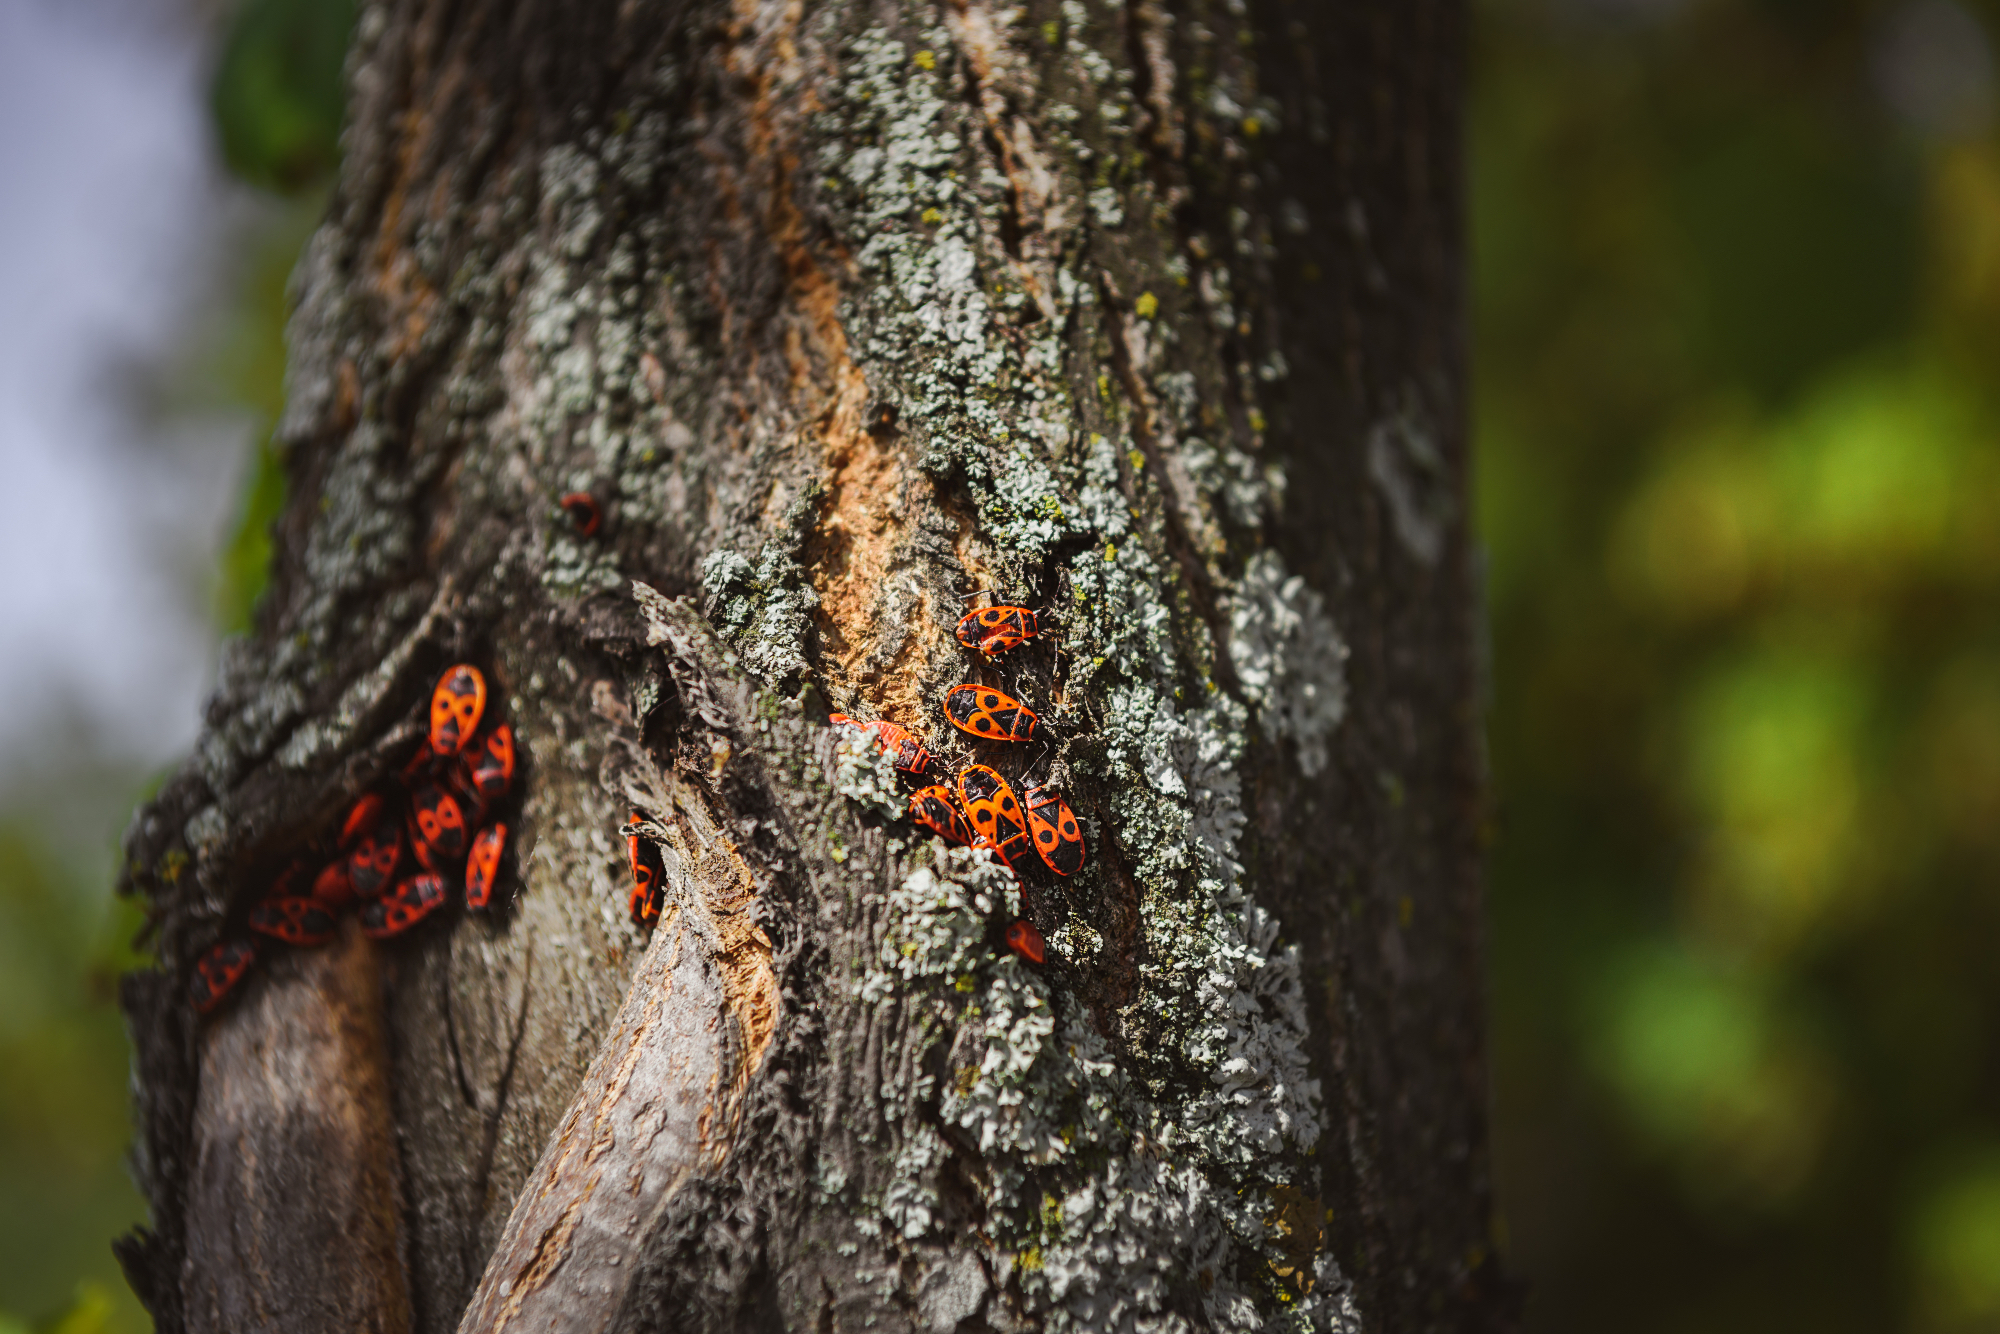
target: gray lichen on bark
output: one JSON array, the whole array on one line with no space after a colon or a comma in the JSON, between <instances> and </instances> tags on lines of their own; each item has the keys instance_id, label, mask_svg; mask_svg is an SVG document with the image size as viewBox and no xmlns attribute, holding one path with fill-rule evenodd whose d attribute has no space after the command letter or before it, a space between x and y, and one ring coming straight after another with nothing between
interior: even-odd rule
<instances>
[{"instance_id":1,"label":"gray lichen on bark","mask_svg":"<svg viewBox=\"0 0 2000 1334\"><path fill-rule=\"evenodd\" d=\"M1505 1318L1485 1244L1469 624L1456 436L1427 426L1420 491L1384 482L1371 422L1456 420L1450 113L1457 11L1425 3L1296 14L1288 3L622 4L396 2L363 11L341 190L300 268L285 442L293 490L257 635L230 650L198 753L134 822L126 878L152 900L163 970L130 981L152 1226L124 1254L162 1328L226 1328L243 1313L197 1304L186 1264L228 1201L190 1179L190 1145L214 1158L216 1053L267 1053L315 970L269 967L217 1021L194 1025L176 993L189 961L416 741L415 709L443 663L479 660L520 736L524 790L502 914L459 918L381 947L381 1040L340 1046L316 1077L380 1088L394 1149L354 1134L334 1146L358 1198L396 1220L401 1283L353 1327L1185 1329L1490 1328ZM919 838L880 759L824 725L827 707L910 726L940 755L1062 785L1086 825L1091 864L1068 881ZM962 679L1001 684L1036 708L1048 749L964 743L937 704ZM995 665L963 652L950 627L977 590L1039 609L1043 634ZM649 938L625 920L621 825L661 849L671 907ZM288 1273L279 1242L255 1300L289 1329L328 1326L313 1280ZM1049 936L1044 970L1006 954L998 933L1023 911ZM1384 242L1359 223L1388 182L1409 234ZM605 528L586 538L554 503L573 489L599 498ZM283 1198L248 1165L245 1198ZM1409 549L1412 505L1436 549Z\"/></svg>"}]
</instances>

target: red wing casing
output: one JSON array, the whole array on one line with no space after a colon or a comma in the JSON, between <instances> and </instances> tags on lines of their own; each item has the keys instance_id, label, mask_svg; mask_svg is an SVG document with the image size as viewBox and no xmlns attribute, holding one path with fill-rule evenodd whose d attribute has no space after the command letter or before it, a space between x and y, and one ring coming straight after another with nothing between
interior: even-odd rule
<instances>
[{"instance_id":1,"label":"red wing casing","mask_svg":"<svg viewBox=\"0 0 2000 1334\"><path fill-rule=\"evenodd\" d=\"M189 986L190 1001L198 1013L207 1014L214 1010L233 987L237 985L255 962L257 949L249 940L226 940L217 944L203 954L197 962Z\"/></svg>"},{"instance_id":2,"label":"red wing casing","mask_svg":"<svg viewBox=\"0 0 2000 1334\"><path fill-rule=\"evenodd\" d=\"M387 938L406 931L445 904L447 897L444 880L437 874L421 874L404 879L389 893L366 904L360 912L363 934L376 939Z\"/></svg>"},{"instance_id":3,"label":"red wing casing","mask_svg":"<svg viewBox=\"0 0 2000 1334\"><path fill-rule=\"evenodd\" d=\"M1021 918L1008 927L1006 934L1006 942L1010 950L1019 957L1031 963L1039 965L1045 963L1045 944L1043 936L1033 923Z\"/></svg>"},{"instance_id":4,"label":"red wing casing","mask_svg":"<svg viewBox=\"0 0 2000 1334\"><path fill-rule=\"evenodd\" d=\"M493 728L466 754L465 777L468 787L477 794L484 805L489 806L503 797L510 788L515 769L514 735L509 725L502 723Z\"/></svg>"},{"instance_id":5,"label":"red wing casing","mask_svg":"<svg viewBox=\"0 0 2000 1334\"><path fill-rule=\"evenodd\" d=\"M316 898L297 896L266 898L252 909L247 920L250 930L295 946L310 947L322 945L333 939L337 931L337 920L333 912Z\"/></svg>"},{"instance_id":6,"label":"red wing casing","mask_svg":"<svg viewBox=\"0 0 2000 1334\"><path fill-rule=\"evenodd\" d=\"M971 764L959 777L959 793L962 807L973 830L992 845L1011 867L1029 852L1030 840L1023 824L1023 813L1011 788L998 772L987 766Z\"/></svg>"},{"instance_id":7,"label":"red wing casing","mask_svg":"<svg viewBox=\"0 0 2000 1334\"><path fill-rule=\"evenodd\" d=\"M950 789L942 785L931 785L918 790L910 798L908 812L912 820L951 843L965 845L973 842L974 834L961 813Z\"/></svg>"},{"instance_id":8,"label":"red wing casing","mask_svg":"<svg viewBox=\"0 0 2000 1334\"><path fill-rule=\"evenodd\" d=\"M982 739L1008 741L1026 741L1032 737L1037 721L1036 715L1010 696L989 687L961 684L950 689L945 696L944 707L948 720L960 730Z\"/></svg>"},{"instance_id":9,"label":"red wing casing","mask_svg":"<svg viewBox=\"0 0 2000 1334\"><path fill-rule=\"evenodd\" d=\"M366 832L373 829L380 823L384 806L384 798L376 793L371 792L363 795L351 809L343 824L339 845L343 849L348 848Z\"/></svg>"},{"instance_id":10,"label":"red wing casing","mask_svg":"<svg viewBox=\"0 0 2000 1334\"><path fill-rule=\"evenodd\" d=\"M438 768L439 757L427 737L420 742L399 774L404 787L418 785Z\"/></svg>"},{"instance_id":11,"label":"red wing casing","mask_svg":"<svg viewBox=\"0 0 2000 1334\"><path fill-rule=\"evenodd\" d=\"M631 919L635 925L648 926L657 920L663 910L664 900L663 867L657 848L648 840L635 833L628 837L628 854L633 876L633 885L628 903ZM638 812L632 812L632 820L641 818Z\"/></svg>"},{"instance_id":12,"label":"red wing casing","mask_svg":"<svg viewBox=\"0 0 2000 1334\"><path fill-rule=\"evenodd\" d=\"M564 495L558 503L570 517L578 533L585 537L593 537L600 528L602 514L599 504L588 492L574 492Z\"/></svg>"},{"instance_id":13,"label":"red wing casing","mask_svg":"<svg viewBox=\"0 0 2000 1334\"><path fill-rule=\"evenodd\" d=\"M352 902L354 895L347 857L338 857L320 871L312 886L310 897L328 911L337 913Z\"/></svg>"},{"instance_id":14,"label":"red wing casing","mask_svg":"<svg viewBox=\"0 0 2000 1334\"><path fill-rule=\"evenodd\" d=\"M1078 820L1058 791L1045 786L1030 786L1024 792L1024 808L1028 827L1036 850L1050 869L1060 876L1071 876L1084 866L1087 855Z\"/></svg>"},{"instance_id":15,"label":"red wing casing","mask_svg":"<svg viewBox=\"0 0 2000 1334\"><path fill-rule=\"evenodd\" d=\"M353 894L364 898L377 896L384 892L391 882L399 865L403 844L402 830L394 819L383 819L359 840L347 858L347 875Z\"/></svg>"},{"instance_id":16,"label":"red wing casing","mask_svg":"<svg viewBox=\"0 0 2000 1334\"><path fill-rule=\"evenodd\" d=\"M961 618L955 629L956 638L964 647L991 655L1011 650L1038 634L1038 620L1036 613L1025 607L1001 605L973 611Z\"/></svg>"},{"instance_id":17,"label":"red wing casing","mask_svg":"<svg viewBox=\"0 0 2000 1334\"><path fill-rule=\"evenodd\" d=\"M464 890L467 907L473 910L484 910L491 902L500 867L507 831L505 823L497 823L481 829L473 838L465 867Z\"/></svg>"},{"instance_id":18,"label":"red wing casing","mask_svg":"<svg viewBox=\"0 0 2000 1334\"><path fill-rule=\"evenodd\" d=\"M473 665L461 663L449 668L437 683L432 696L428 739L431 749L439 756L459 753L474 736L485 707L487 690L483 675Z\"/></svg>"},{"instance_id":19,"label":"red wing casing","mask_svg":"<svg viewBox=\"0 0 2000 1334\"><path fill-rule=\"evenodd\" d=\"M458 798L444 788L432 785L418 789L413 795L411 816L412 844L417 861L427 870L437 872L456 867L465 855L468 832L466 816Z\"/></svg>"}]
</instances>

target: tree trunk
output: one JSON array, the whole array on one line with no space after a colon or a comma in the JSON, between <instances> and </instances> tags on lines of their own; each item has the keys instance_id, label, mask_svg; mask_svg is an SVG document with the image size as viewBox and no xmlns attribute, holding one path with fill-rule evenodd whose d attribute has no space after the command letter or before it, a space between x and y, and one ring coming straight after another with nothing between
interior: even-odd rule
<instances>
[{"instance_id":1,"label":"tree trunk","mask_svg":"<svg viewBox=\"0 0 2000 1334\"><path fill-rule=\"evenodd\" d=\"M1478 853L1482 798L1464 476L1458 109L1463 13L1445 0L1080 0L922 5L685 0L393 0L363 10L340 190L299 269L284 443L292 488L257 634L229 648L198 752L134 821L126 880L152 903L160 969L128 980L150 1227L120 1247L160 1329L1501 1330L1514 1305L1489 1248ZM207 1020L185 1002L190 966L415 743L432 680L459 659L482 666L523 756L502 911L270 957ZM1090 861L1073 879L944 846L909 823L888 761L827 710L909 725L951 773L971 759L1060 787L1083 820ZM1041 715L1030 743L975 742L946 726L940 695L961 680L1000 686ZM1041 634L992 660L959 647L952 628L976 591L1038 611ZM626 821L664 861L667 911L649 933L627 920ZM1017 915L1047 935L1040 967L1001 944ZM587 537L556 502L583 489L605 516Z\"/></svg>"}]
</instances>

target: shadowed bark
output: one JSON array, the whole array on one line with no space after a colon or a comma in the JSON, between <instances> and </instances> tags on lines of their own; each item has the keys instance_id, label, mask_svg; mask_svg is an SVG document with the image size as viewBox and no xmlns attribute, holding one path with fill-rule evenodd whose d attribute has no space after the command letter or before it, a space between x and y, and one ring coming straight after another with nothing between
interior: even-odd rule
<instances>
[{"instance_id":1,"label":"shadowed bark","mask_svg":"<svg viewBox=\"0 0 2000 1334\"><path fill-rule=\"evenodd\" d=\"M816 4L399 0L363 10L340 189L298 272L284 443L292 489L256 634L229 647L198 751L133 822L125 878L153 907L161 970L128 979L151 1224L120 1252L161 1329L1501 1330L1513 1313L1488 1242L1477 834L1482 792L1464 486L1458 153L1459 6L1442 1ZM197 1022L182 999L189 966L415 745L430 684L457 660L478 663L518 734L520 806L491 919L454 910L400 937L266 959L216 1018ZM1082 821L1091 859L1072 879L939 845L903 817L906 789L870 740L827 725L829 709L917 731L946 777L971 761L1062 790ZM977 741L947 726L939 699L962 680L1007 690L1040 715L1028 744ZM963 650L952 627L980 595L1035 608L1042 633L997 658ZM624 828L660 851L668 909L648 932L627 920ZM1041 967L1008 953L1003 931L1026 915L1049 941ZM605 515L586 536L556 502L582 489Z\"/></svg>"}]
</instances>

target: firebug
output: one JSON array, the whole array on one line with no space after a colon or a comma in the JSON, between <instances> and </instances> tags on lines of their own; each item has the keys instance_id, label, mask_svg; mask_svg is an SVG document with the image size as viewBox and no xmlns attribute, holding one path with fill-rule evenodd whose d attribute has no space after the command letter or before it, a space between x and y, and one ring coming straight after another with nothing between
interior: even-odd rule
<instances>
[{"instance_id":1,"label":"firebug","mask_svg":"<svg viewBox=\"0 0 2000 1334\"><path fill-rule=\"evenodd\" d=\"M928 773L933 757L916 737L905 728L884 719L863 723L844 714L834 713L829 716L829 721L836 726L845 726L871 733L882 750L890 755L895 768L914 777L922 777Z\"/></svg>"},{"instance_id":2,"label":"firebug","mask_svg":"<svg viewBox=\"0 0 2000 1334\"><path fill-rule=\"evenodd\" d=\"M633 876L633 884L628 905L631 918L635 925L646 926L656 921L664 908L664 871L657 847L635 832L628 836L628 854ZM635 823L643 817L635 810L630 817Z\"/></svg>"},{"instance_id":3,"label":"firebug","mask_svg":"<svg viewBox=\"0 0 2000 1334\"><path fill-rule=\"evenodd\" d=\"M413 850L417 860L426 870L441 871L458 863L466 853L467 821L459 799L450 792L436 785L429 785L417 790L412 796L411 829Z\"/></svg>"},{"instance_id":4,"label":"firebug","mask_svg":"<svg viewBox=\"0 0 2000 1334\"><path fill-rule=\"evenodd\" d=\"M921 777L927 774L932 761L931 755L915 736L899 725L883 720L877 720L867 725L870 731L874 732L882 749L890 755L895 768L914 777Z\"/></svg>"},{"instance_id":5,"label":"firebug","mask_svg":"<svg viewBox=\"0 0 2000 1334\"><path fill-rule=\"evenodd\" d=\"M390 937L407 930L445 904L447 898L444 880L437 874L419 874L400 881L391 892L366 904L360 914L363 934L378 939Z\"/></svg>"},{"instance_id":6,"label":"firebug","mask_svg":"<svg viewBox=\"0 0 2000 1334\"><path fill-rule=\"evenodd\" d=\"M430 714L429 745L438 756L454 755L464 748L474 736L486 704L487 689L484 677L476 667L462 663L447 669L433 690Z\"/></svg>"},{"instance_id":7,"label":"firebug","mask_svg":"<svg viewBox=\"0 0 2000 1334\"><path fill-rule=\"evenodd\" d=\"M1045 944L1043 936L1033 923L1025 919L1019 919L1009 926L1006 933L1006 943L1012 952L1028 962L1038 965L1045 963Z\"/></svg>"},{"instance_id":8,"label":"firebug","mask_svg":"<svg viewBox=\"0 0 2000 1334\"><path fill-rule=\"evenodd\" d=\"M510 726L501 722L484 735L468 750L462 763L465 785L476 794L483 809L505 795L511 783L515 766L514 736Z\"/></svg>"},{"instance_id":9,"label":"firebug","mask_svg":"<svg viewBox=\"0 0 2000 1334\"><path fill-rule=\"evenodd\" d=\"M951 843L963 845L972 843L974 835L960 811L950 788L940 785L931 785L918 790L910 798L908 812L911 819Z\"/></svg>"},{"instance_id":10,"label":"firebug","mask_svg":"<svg viewBox=\"0 0 2000 1334\"><path fill-rule=\"evenodd\" d=\"M998 772L989 767L975 764L968 767L961 773L958 784L962 807L973 830L989 842L1009 865L1015 864L1028 852L1030 841L1023 823L1023 813L1011 788Z\"/></svg>"},{"instance_id":11,"label":"firebug","mask_svg":"<svg viewBox=\"0 0 2000 1334\"><path fill-rule=\"evenodd\" d=\"M1028 608L1010 605L999 605L973 611L962 617L957 624L955 632L957 640L965 647L989 655L1000 654L1016 647L1038 634L1038 615Z\"/></svg>"},{"instance_id":12,"label":"firebug","mask_svg":"<svg viewBox=\"0 0 2000 1334\"><path fill-rule=\"evenodd\" d=\"M1026 788L1023 797L1026 820L1037 852L1052 871L1061 876L1074 875L1085 863L1087 851L1076 816L1058 791L1046 786L1037 785Z\"/></svg>"},{"instance_id":13,"label":"firebug","mask_svg":"<svg viewBox=\"0 0 2000 1334\"><path fill-rule=\"evenodd\" d=\"M944 707L948 720L960 730L983 739L1025 741L1032 737L1038 720L1035 714L1010 696L989 687L962 683L950 689L945 696Z\"/></svg>"},{"instance_id":14,"label":"firebug","mask_svg":"<svg viewBox=\"0 0 2000 1334\"><path fill-rule=\"evenodd\" d=\"M337 920L333 912L316 898L297 896L266 898L250 911L248 922L250 930L296 946L309 947L322 945L333 939L337 931Z\"/></svg>"},{"instance_id":15,"label":"firebug","mask_svg":"<svg viewBox=\"0 0 2000 1334\"><path fill-rule=\"evenodd\" d=\"M559 505L568 514L578 533L586 538L594 536L598 532L602 517L601 508L595 498L588 492L573 492L560 497Z\"/></svg>"},{"instance_id":16,"label":"firebug","mask_svg":"<svg viewBox=\"0 0 2000 1334\"><path fill-rule=\"evenodd\" d=\"M213 946L198 959L189 985L190 1001L199 1013L207 1014L216 1008L231 989L241 981L256 959L256 946L248 940L225 940Z\"/></svg>"},{"instance_id":17,"label":"firebug","mask_svg":"<svg viewBox=\"0 0 2000 1334\"><path fill-rule=\"evenodd\" d=\"M346 864L348 880L352 893L361 897L373 897L386 891L398 868L403 848L403 832L394 818L383 818L358 838L347 858Z\"/></svg>"},{"instance_id":18,"label":"firebug","mask_svg":"<svg viewBox=\"0 0 2000 1334\"><path fill-rule=\"evenodd\" d=\"M470 910L483 910L489 906L497 880L507 832L506 824L497 823L481 829L474 837L467 857L464 880L465 902Z\"/></svg>"}]
</instances>

